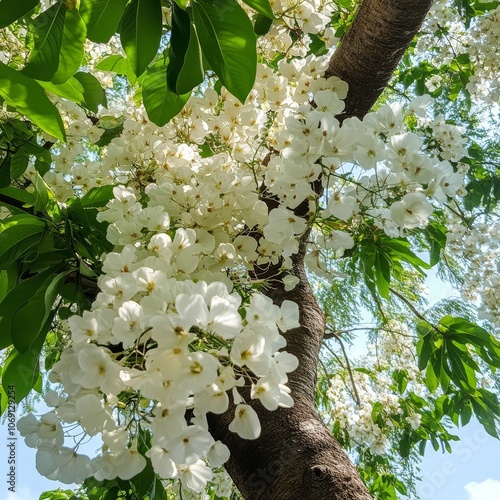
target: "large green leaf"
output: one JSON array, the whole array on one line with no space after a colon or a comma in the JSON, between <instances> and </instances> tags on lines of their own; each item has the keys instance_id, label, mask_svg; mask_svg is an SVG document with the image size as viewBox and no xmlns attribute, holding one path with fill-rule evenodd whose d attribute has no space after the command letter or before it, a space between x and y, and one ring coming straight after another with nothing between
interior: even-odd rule
<instances>
[{"instance_id":1,"label":"large green leaf","mask_svg":"<svg viewBox=\"0 0 500 500\"><path fill-rule=\"evenodd\" d=\"M52 274L47 277L35 293L28 298L27 302L20 307L13 315L12 320L12 327L11 334L14 347L21 353L29 351L37 340L40 334L46 335L47 331L44 331L43 328L51 312L54 303L67 273L61 273L57 275ZM25 320L29 317L29 321Z\"/></svg>"},{"instance_id":2,"label":"large green leaf","mask_svg":"<svg viewBox=\"0 0 500 500\"><path fill-rule=\"evenodd\" d=\"M0 29L5 27L15 21L19 19L30 11L39 4L39 0L0 0Z\"/></svg>"},{"instance_id":3,"label":"large green leaf","mask_svg":"<svg viewBox=\"0 0 500 500\"><path fill-rule=\"evenodd\" d=\"M38 81L40 85L49 92L50 92L56 95L77 103L83 103L84 99L83 94L83 88L81 84L73 77L63 83L56 85L51 82Z\"/></svg>"},{"instance_id":4,"label":"large green leaf","mask_svg":"<svg viewBox=\"0 0 500 500\"><path fill-rule=\"evenodd\" d=\"M234 0L193 0L192 5L195 24L203 54L225 87L243 103L252 88L255 80L257 59L256 48L256 39L252 24L242 7Z\"/></svg>"},{"instance_id":5,"label":"large green leaf","mask_svg":"<svg viewBox=\"0 0 500 500\"><path fill-rule=\"evenodd\" d=\"M65 137L64 125L56 107L51 102L46 95L42 87L35 81L29 78L0 62L0 95L6 102L20 113L24 115L39 127L53 136L64 141Z\"/></svg>"},{"instance_id":6,"label":"large green leaf","mask_svg":"<svg viewBox=\"0 0 500 500\"><path fill-rule=\"evenodd\" d=\"M56 72L52 78L52 82L56 84L60 84L65 82L75 74L78 70L82 61L84 53L84 45L86 38L86 26L80 15L78 9L74 8L66 11L62 41L59 56L59 63Z\"/></svg>"},{"instance_id":7,"label":"large green leaf","mask_svg":"<svg viewBox=\"0 0 500 500\"><path fill-rule=\"evenodd\" d=\"M8 293L0 303L0 350L12 344L12 321L15 314L44 283L48 276L54 273L54 270L47 270L23 281L9 291Z\"/></svg>"},{"instance_id":8,"label":"large green leaf","mask_svg":"<svg viewBox=\"0 0 500 500\"><path fill-rule=\"evenodd\" d=\"M161 39L162 31L162 23L161 0L132 0L126 8L121 22L120 33L120 38L122 46L132 66L134 72L138 77L145 71L148 65L154 58L157 54Z\"/></svg>"},{"instance_id":9,"label":"large green leaf","mask_svg":"<svg viewBox=\"0 0 500 500\"><path fill-rule=\"evenodd\" d=\"M15 387L15 401L18 403L28 395L31 390L38 384L41 377L39 366L39 359L42 345L23 354L19 353L15 348L11 351L5 362L2 377L2 385L5 391L8 391L9 387Z\"/></svg>"},{"instance_id":10,"label":"large green leaf","mask_svg":"<svg viewBox=\"0 0 500 500\"><path fill-rule=\"evenodd\" d=\"M178 96L169 90L167 86L166 65L166 60L161 59L148 69L143 81L143 100L149 119L157 125L161 126L165 125L168 121L180 112L189 98L189 94L182 95Z\"/></svg>"},{"instance_id":11,"label":"large green leaf","mask_svg":"<svg viewBox=\"0 0 500 500\"><path fill-rule=\"evenodd\" d=\"M200 84L204 81L204 74L201 49L198 37L194 23L190 23L190 37L185 59L182 67L177 78L176 89L177 94L181 95L189 92L196 86Z\"/></svg>"},{"instance_id":12,"label":"large green leaf","mask_svg":"<svg viewBox=\"0 0 500 500\"><path fill-rule=\"evenodd\" d=\"M106 107L107 105L107 100L105 92L98 80L92 74L85 72L78 72L73 77L80 83L83 88L84 105L90 110L97 114L99 105Z\"/></svg>"},{"instance_id":13,"label":"large green leaf","mask_svg":"<svg viewBox=\"0 0 500 500\"><path fill-rule=\"evenodd\" d=\"M2 226L2 231L0 234L0 269L4 269L14 262L26 252L30 248L38 244L40 233L44 232L46 228L46 224L43 220L36 217L27 217L15 216L8 218L14 220Z\"/></svg>"},{"instance_id":14,"label":"large green leaf","mask_svg":"<svg viewBox=\"0 0 500 500\"><path fill-rule=\"evenodd\" d=\"M89 40L99 43L107 43L117 30L118 26L128 0L81 0L80 10L82 18L87 26L87 36Z\"/></svg>"},{"instance_id":15,"label":"large green leaf","mask_svg":"<svg viewBox=\"0 0 500 500\"><path fill-rule=\"evenodd\" d=\"M30 28L33 32L34 40L34 47L30 54L28 62L26 66L22 71L26 76L39 80L50 81L58 69L59 63L59 57L63 35L66 12L66 2L57 2L35 18Z\"/></svg>"},{"instance_id":16,"label":"large green leaf","mask_svg":"<svg viewBox=\"0 0 500 500\"><path fill-rule=\"evenodd\" d=\"M171 16L172 18L172 26L170 38L169 61L167 68L167 79L168 87L172 92L177 93L176 89L177 77L184 63L190 38L190 15L175 3L173 3Z\"/></svg>"}]
</instances>

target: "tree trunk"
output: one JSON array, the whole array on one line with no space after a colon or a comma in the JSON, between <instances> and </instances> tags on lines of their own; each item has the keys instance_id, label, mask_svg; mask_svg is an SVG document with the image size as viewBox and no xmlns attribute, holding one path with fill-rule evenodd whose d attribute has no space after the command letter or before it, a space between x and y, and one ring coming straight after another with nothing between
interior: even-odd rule
<instances>
[{"instance_id":1,"label":"tree trunk","mask_svg":"<svg viewBox=\"0 0 500 500\"><path fill-rule=\"evenodd\" d=\"M225 467L246 500L367 500L371 498L352 463L316 413L314 401L317 363L325 329L325 320L308 283L304 268L304 258L307 235L304 235L298 255L294 255L294 273L301 281L293 291L287 292L277 286L266 293L278 305L286 299L296 302L300 309L300 327L286 333L287 350L299 358L299 368L289 375L289 383L295 403L292 408L269 412L257 401L249 401L259 416L262 427L261 437L255 441L244 440L228 430L228 425L234 417L234 407L222 415L209 415L210 430L215 438L225 443L231 451L231 458ZM349 91L346 101L346 109L342 117L355 116L362 118L373 105L387 84L400 59L419 28L431 4L432 0L364 0L352 26L332 58L326 76L338 76L349 83Z\"/></svg>"}]
</instances>

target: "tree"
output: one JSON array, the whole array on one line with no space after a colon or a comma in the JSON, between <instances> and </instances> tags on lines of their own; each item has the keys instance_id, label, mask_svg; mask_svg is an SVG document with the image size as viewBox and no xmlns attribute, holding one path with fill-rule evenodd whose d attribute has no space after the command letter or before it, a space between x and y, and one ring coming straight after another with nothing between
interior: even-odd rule
<instances>
[{"instance_id":1,"label":"tree","mask_svg":"<svg viewBox=\"0 0 500 500\"><path fill-rule=\"evenodd\" d=\"M500 408L495 387L487 387L500 363L498 329L498 281L495 277L496 202L499 197L498 145L480 121L495 116L495 64L499 4L463 1L434 4L432 15L421 29L432 2L366 0L303 4L257 0L130 1L87 0L45 3L7 0L2 7L3 60L0 64L0 93L4 108L1 130L0 330L6 358L2 372L2 412L8 407L10 387L18 403L43 385L44 373L60 392L48 392L46 402L55 409L38 419L30 413L19 421L19 430L36 452L39 472L64 482L80 482L87 498L167 498L167 493L190 498L206 490L212 499L228 496L222 463L244 499L330 498L343 499L393 498L412 491L417 453L424 454L426 442L450 451L451 425L467 424L473 414L496 437ZM480 316L464 301L449 301L428 312L418 289L427 270L434 266L468 296L481 295ZM353 367L344 344L359 324L360 308L371 312L377 347L385 356ZM92 460L62 441L76 423L90 436L103 435L103 452ZM365 387L373 386L381 401L371 400ZM359 417L357 430L347 415ZM342 447L356 457L356 468ZM487 271L478 281L477 267Z\"/></svg>"}]
</instances>

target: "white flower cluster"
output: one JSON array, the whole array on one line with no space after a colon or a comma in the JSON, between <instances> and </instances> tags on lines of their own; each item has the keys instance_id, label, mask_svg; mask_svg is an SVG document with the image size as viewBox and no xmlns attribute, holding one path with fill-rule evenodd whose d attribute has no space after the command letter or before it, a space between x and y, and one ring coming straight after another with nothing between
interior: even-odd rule
<instances>
[{"instance_id":1,"label":"white flower cluster","mask_svg":"<svg viewBox=\"0 0 500 500\"><path fill-rule=\"evenodd\" d=\"M424 34L419 38L416 48L417 54L424 54L430 50L434 52L432 63L437 68L442 64L449 64L458 55L467 54L473 66L473 73L466 87L474 99L489 104L497 103L500 97L500 71L500 55L497 49L500 43L500 6L474 18L471 22L470 28L465 28L459 17L456 7L447 0L437 0L432 6L429 14L424 22L422 29ZM431 93L441 86L441 79L440 75L435 75L425 84ZM441 33L439 43L436 33Z\"/></svg>"},{"instance_id":2,"label":"white flower cluster","mask_svg":"<svg viewBox=\"0 0 500 500\"><path fill-rule=\"evenodd\" d=\"M399 323L393 322L384 329L377 334L377 345L370 350L377 355L370 354L357 361L360 366L371 371L369 374L355 370L351 372L355 385L354 389L350 378L345 370L341 370L330 379L330 386L327 392L331 407L326 417L331 420L340 422L341 427L348 435L352 442L370 450L374 454L384 454L388 451L390 433L393 425L392 418L399 418L404 412L400 399L402 397L394 389L393 370L405 371L408 382L408 389L420 396L426 394L426 389L414 360L414 346L411 334L407 327ZM414 430L420 426L421 417L419 413L412 412L404 418ZM380 412L383 416L384 425L380 425L374 421ZM380 409L374 414L374 410L376 404Z\"/></svg>"},{"instance_id":3,"label":"white flower cluster","mask_svg":"<svg viewBox=\"0 0 500 500\"><path fill-rule=\"evenodd\" d=\"M478 313L479 319L489 321L499 332L500 326L500 222L478 224L473 228L465 227L461 221L451 219L449 223L449 230L447 234L447 247L451 253L464 256L466 260L466 268L461 292L464 299L478 303Z\"/></svg>"},{"instance_id":4,"label":"white flower cluster","mask_svg":"<svg viewBox=\"0 0 500 500\"><path fill-rule=\"evenodd\" d=\"M72 347L64 351L49 375L51 382L62 384L63 394L51 403L55 409L38 420L31 414L19 420L19 429L29 446L37 447L37 468L41 474L66 482L80 482L90 474L100 480L115 478L130 479L144 468L146 460L138 450L139 428L152 430L152 445L145 453L162 479L179 478L184 488L200 492L213 475L207 464L217 468L228 459L228 449L209 434L206 413L224 413L229 407L229 391L236 406L229 429L245 439L256 439L260 433L260 424L256 413L237 390L245 384L250 387L250 398L258 399L267 410L293 406L286 375L297 367L297 358L283 350L287 342L281 333L299 326L299 312L297 303L285 300L279 308L266 296L256 293L243 304L240 294L230 292L226 284L215 279L224 273L208 273L211 282L190 280L210 257L192 229L171 229L168 214L159 206L141 208L131 188L115 187L115 197L99 218L110 221L109 240L118 244L121 237L126 239L120 251L109 253L104 260L99 292L90 312L70 317ZM64 429L78 424L89 437L102 433L103 453L92 460L64 446Z\"/></svg>"}]
</instances>

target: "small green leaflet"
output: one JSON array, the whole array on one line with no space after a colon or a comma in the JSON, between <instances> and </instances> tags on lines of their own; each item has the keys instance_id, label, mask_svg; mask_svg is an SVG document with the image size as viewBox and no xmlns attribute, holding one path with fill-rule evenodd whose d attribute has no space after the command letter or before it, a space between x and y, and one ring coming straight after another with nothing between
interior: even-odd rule
<instances>
[{"instance_id":1,"label":"small green leaflet","mask_svg":"<svg viewBox=\"0 0 500 500\"><path fill-rule=\"evenodd\" d=\"M80 11L82 17L87 27L87 36L89 40L99 43L106 43L114 35L118 28L119 23L128 0L81 0Z\"/></svg>"},{"instance_id":2,"label":"small green leaflet","mask_svg":"<svg viewBox=\"0 0 500 500\"><path fill-rule=\"evenodd\" d=\"M256 37L251 23L247 15L240 5L234 0L192 0L192 10L201 48L206 59L227 90L242 102L245 101L255 82L257 58L256 49Z\"/></svg>"},{"instance_id":3,"label":"small green leaflet","mask_svg":"<svg viewBox=\"0 0 500 500\"><path fill-rule=\"evenodd\" d=\"M46 132L60 140L65 141L65 134L63 122L56 108L47 97L42 87L35 81L29 78L0 62L0 96L4 98L8 105L12 106L20 113L24 115L39 127Z\"/></svg>"},{"instance_id":4,"label":"small green leaflet","mask_svg":"<svg viewBox=\"0 0 500 500\"><path fill-rule=\"evenodd\" d=\"M178 96L169 90L168 91L167 82L166 63L168 60L161 59L148 69L143 81L143 100L149 119L159 126L163 126L181 111L188 99L190 94L186 94Z\"/></svg>"},{"instance_id":5,"label":"small green leaflet","mask_svg":"<svg viewBox=\"0 0 500 500\"><path fill-rule=\"evenodd\" d=\"M120 35L121 44L130 62L135 75L140 76L157 54L161 39L162 31L162 23L161 0L132 0L126 8L121 22Z\"/></svg>"},{"instance_id":6,"label":"small green leaflet","mask_svg":"<svg viewBox=\"0 0 500 500\"><path fill-rule=\"evenodd\" d=\"M39 4L39 0L0 0L0 29L4 28L13 22L25 15L35 7Z\"/></svg>"},{"instance_id":7,"label":"small green leaflet","mask_svg":"<svg viewBox=\"0 0 500 500\"><path fill-rule=\"evenodd\" d=\"M39 14L34 20L29 29L33 31L34 39L34 47L30 54L28 62L22 72L26 76L39 80L50 81L58 69L59 61L59 57L63 35L66 10L65 2L57 2L46 10Z\"/></svg>"}]
</instances>

